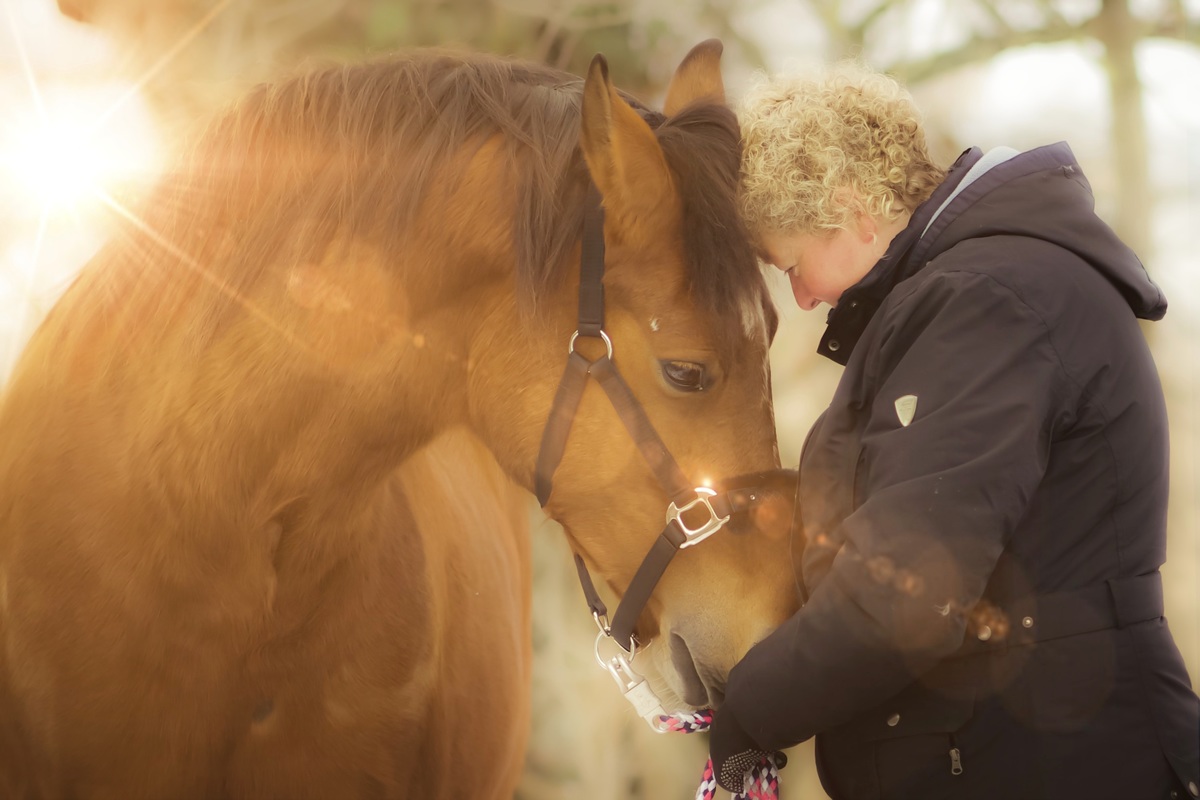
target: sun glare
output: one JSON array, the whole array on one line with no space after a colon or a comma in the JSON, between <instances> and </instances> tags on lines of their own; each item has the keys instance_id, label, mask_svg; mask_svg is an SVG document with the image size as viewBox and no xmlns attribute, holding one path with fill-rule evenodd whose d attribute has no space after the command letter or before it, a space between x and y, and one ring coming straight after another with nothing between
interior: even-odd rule
<instances>
[{"instance_id":1,"label":"sun glare","mask_svg":"<svg viewBox=\"0 0 1200 800\"><path fill-rule=\"evenodd\" d=\"M96 87L59 87L42 85L42 107L10 116L0 124L0 171L8 173L6 182L23 193L39 211L78 210L82 205L99 203L98 193L116 191L127 183L147 180L158 168L159 150L150 117L138 103L128 103L97 127L96 121L120 94L123 87L111 85Z\"/></svg>"}]
</instances>

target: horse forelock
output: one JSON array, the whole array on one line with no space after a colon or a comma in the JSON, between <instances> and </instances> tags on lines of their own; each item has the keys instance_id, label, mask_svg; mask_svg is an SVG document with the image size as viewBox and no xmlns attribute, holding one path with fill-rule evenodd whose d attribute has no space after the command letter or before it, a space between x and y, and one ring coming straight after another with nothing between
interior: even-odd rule
<instances>
[{"instance_id":1,"label":"horse forelock","mask_svg":"<svg viewBox=\"0 0 1200 800\"><path fill-rule=\"evenodd\" d=\"M659 141L676 181L683 208L682 228L688 288L695 302L720 320L718 348L729 354L736 342L757 331L765 320L769 328L776 314L747 231L738 212L737 199L741 153L740 131L734 112L722 105L702 103L691 105L666 121L658 130Z\"/></svg>"}]
</instances>

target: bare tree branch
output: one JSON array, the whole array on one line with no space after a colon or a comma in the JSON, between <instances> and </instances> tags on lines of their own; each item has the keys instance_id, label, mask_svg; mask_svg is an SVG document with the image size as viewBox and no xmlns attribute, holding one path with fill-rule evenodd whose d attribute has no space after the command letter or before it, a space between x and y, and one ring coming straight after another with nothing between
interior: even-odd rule
<instances>
[{"instance_id":1,"label":"bare tree branch","mask_svg":"<svg viewBox=\"0 0 1200 800\"><path fill-rule=\"evenodd\" d=\"M1144 26L1140 26L1139 35L1144 38L1159 38L1172 39L1200 45L1200 20L1181 17L1177 19L1163 19L1148 21Z\"/></svg>"},{"instance_id":2,"label":"bare tree branch","mask_svg":"<svg viewBox=\"0 0 1200 800\"><path fill-rule=\"evenodd\" d=\"M992 2L983 2L979 4L987 14L992 21L996 23L1002 36L1010 35L1013 31L1012 25L1009 21L999 10L996 4Z\"/></svg>"},{"instance_id":3,"label":"bare tree branch","mask_svg":"<svg viewBox=\"0 0 1200 800\"><path fill-rule=\"evenodd\" d=\"M866 31L870 29L882 16L894 6L894 3L883 0L869 10L859 22L853 27L858 33L858 39L860 42L864 40Z\"/></svg>"},{"instance_id":4,"label":"bare tree branch","mask_svg":"<svg viewBox=\"0 0 1200 800\"><path fill-rule=\"evenodd\" d=\"M844 28L840 15L840 4L839 0L810 0L809 4L816 13L819 18L828 30L838 30ZM887 5L886 1L882 5Z\"/></svg>"},{"instance_id":5,"label":"bare tree branch","mask_svg":"<svg viewBox=\"0 0 1200 800\"><path fill-rule=\"evenodd\" d=\"M972 37L960 46L922 58L883 65L885 69L909 83L916 83L942 73L989 59L1006 49L1082 39L1089 35L1086 29L1064 24L1059 26L1025 30L1012 30L1002 35Z\"/></svg>"},{"instance_id":6,"label":"bare tree branch","mask_svg":"<svg viewBox=\"0 0 1200 800\"><path fill-rule=\"evenodd\" d=\"M1039 0L1036 4L1042 11L1049 26L1066 26L1070 23L1063 17L1061 12L1054 2L1054 0Z\"/></svg>"}]
</instances>

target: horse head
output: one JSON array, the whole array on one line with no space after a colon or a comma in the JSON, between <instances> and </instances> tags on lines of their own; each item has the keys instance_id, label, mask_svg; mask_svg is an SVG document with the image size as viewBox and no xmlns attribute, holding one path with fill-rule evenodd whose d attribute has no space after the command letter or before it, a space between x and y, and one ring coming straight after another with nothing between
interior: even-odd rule
<instances>
[{"instance_id":1,"label":"horse head","mask_svg":"<svg viewBox=\"0 0 1200 800\"><path fill-rule=\"evenodd\" d=\"M487 347L472 353L474 397L475 424L505 451L523 453L524 466L512 470L527 483L537 446L551 409L555 383L568 352L615 366L659 441L638 443L626 428L632 424L593 380L582 391L544 507L564 526L573 548L618 598L624 595L663 524L668 503L679 500L663 486L660 448L697 487L720 486L734 477L778 468L767 353L776 319L751 247L735 211L740 149L736 119L725 106L719 67L721 44L712 40L694 48L675 72L664 105L665 119L635 109L611 83L603 57L594 59L582 89L580 149L604 210L603 336L583 330L575 312L579 281L567 281L546 304L552 334L517 367ZM638 642L654 642L640 661L666 703L681 700L696 707L720 702L727 673L752 645L795 611L796 601L783 508L766 505L737 515L714 536L677 554L656 585L636 623Z\"/></svg>"}]
</instances>

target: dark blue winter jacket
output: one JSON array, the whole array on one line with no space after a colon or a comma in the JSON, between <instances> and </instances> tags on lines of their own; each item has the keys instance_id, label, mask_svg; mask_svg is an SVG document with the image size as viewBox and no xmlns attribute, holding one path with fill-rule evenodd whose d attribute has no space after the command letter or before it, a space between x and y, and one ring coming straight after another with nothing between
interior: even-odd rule
<instances>
[{"instance_id":1,"label":"dark blue winter jacket","mask_svg":"<svg viewBox=\"0 0 1200 800\"><path fill-rule=\"evenodd\" d=\"M819 350L846 367L832 402L810 432L802 454L795 534L804 537L799 569L809 597L803 608L732 670L723 708L765 750L781 749L816 735L822 781L835 800L969 798L973 800L1151 799L1200 796L1200 706L1163 614L1159 568L1165 559L1168 458L1167 420L1160 381L1137 319L1161 319L1167 303L1135 256L1095 214L1090 186L1067 146L1062 143L1000 158L969 149L868 275L840 298Z\"/></svg>"}]
</instances>

